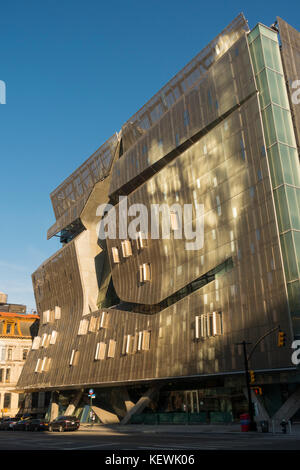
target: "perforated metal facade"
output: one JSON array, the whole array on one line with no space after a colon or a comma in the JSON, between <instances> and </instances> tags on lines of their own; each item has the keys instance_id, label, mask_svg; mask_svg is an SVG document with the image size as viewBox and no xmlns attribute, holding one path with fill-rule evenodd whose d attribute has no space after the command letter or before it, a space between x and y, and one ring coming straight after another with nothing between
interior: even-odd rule
<instances>
[{"instance_id":1,"label":"perforated metal facade","mask_svg":"<svg viewBox=\"0 0 300 470\"><path fill-rule=\"evenodd\" d=\"M50 235L79 218L85 229L32 274L38 310L41 316L48 311L39 329L40 345L31 351L19 382L19 387L26 390L58 389L125 384L213 375L243 373L243 357L234 344L245 339L252 342L279 323L287 335L287 343L291 342L295 333L297 310L292 310L288 273L282 239L283 234L273 178L274 147L268 132L267 106L261 85L254 47L254 40L276 34L270 30L249 33L244 17L240 15L236 20L134 116L123 125L122 132L105 144L100 154L109 156L105 172L90 179L84 190L78 190L77 178L95 161L93 156L51 195L57 219L56 227L50 230ZM143 243L137 238L118 237L97 242L100 218L96 206L110 202L117 214L120 206L119 198L128 195L127 204L143 204L150 215L153 204L188 204L193 208L189 222L194 228L197 216L196 204L203 206L204 231L202 245L195 250L186 250L186 240L177 238L173 229L169 239L148 239ZM269 336L256 353L251 367L261 370L292 368L289 348L278 349L275 336ZM38 360L48 359L46 370L36 370ZM113 289L116 304L104 306ZM101 293L101 309L94 306L99 302L97 286ZM294 173L299 174L299 162L294 161ZM283 100L285 88L278 91ZM287 101L285 111L291 112Z\"/></svg>"}]
</instances>

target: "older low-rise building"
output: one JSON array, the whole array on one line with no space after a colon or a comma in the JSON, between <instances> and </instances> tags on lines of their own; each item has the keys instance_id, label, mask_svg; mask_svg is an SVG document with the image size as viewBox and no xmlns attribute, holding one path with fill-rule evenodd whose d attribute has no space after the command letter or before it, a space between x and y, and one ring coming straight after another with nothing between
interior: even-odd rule
<instances>
[{"instance_id":1,"label":"older low-rise building","mask_svg":"<svg viewBox=\"0 0 300 470\"><path fill-rule=\"evenodd\" d=\"M0 303L0 406L1 416L15 416L24 405L24 394L15 392L15 387L17 383L32 343L32 339L38 329L39 316L35 314L26 314L26 306L9 304L5 303Z\"/></svg>"}]
</instances>

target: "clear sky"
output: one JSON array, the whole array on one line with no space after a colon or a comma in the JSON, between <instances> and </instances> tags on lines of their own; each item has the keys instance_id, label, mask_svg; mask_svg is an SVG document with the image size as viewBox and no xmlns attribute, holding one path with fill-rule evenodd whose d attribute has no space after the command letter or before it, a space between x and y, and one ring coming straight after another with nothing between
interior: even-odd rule
<instances>
[{"instance_id":1,"label":"clear sky","mask_svg":"<svg viewBox=\"0 0 300 470\"><path fill-rule=\"evenodd\" d=\"M31 283L31 273L47 258L60 248L59 239L46 240L46 231L55 221L49 197L49 193L86 159L155 93L229 23L242 10L252 29L258 21L270 26L279 15L300 31L300 4L295 0L210 1L192 0L105 1L97 0L3 0L0 6L0 79L7 84L7 103L0 106L0 171L1 179L0 214L0 290L8 294L10 303L26 303L29 311L36 308Z\"/></svg>"}]
</instances>

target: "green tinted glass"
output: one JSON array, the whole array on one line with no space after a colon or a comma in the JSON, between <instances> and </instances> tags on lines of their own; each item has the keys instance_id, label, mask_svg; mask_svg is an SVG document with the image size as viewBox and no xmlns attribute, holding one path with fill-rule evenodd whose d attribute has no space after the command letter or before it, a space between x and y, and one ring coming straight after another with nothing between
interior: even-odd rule
<instances>
[{"instance_id":1,"label":"green tinted glass","mask_svg":"<svg viewBox=\"0 0 300 470\"><path fill-rule=\"evenodd\" d=\"M288 232L280 236L281 240L281 244L284 264L287 281L291 281L296 280L299 276L297 263L295 258L295 254L292 235L291 231Z\"/></svg>"}]
</instances>

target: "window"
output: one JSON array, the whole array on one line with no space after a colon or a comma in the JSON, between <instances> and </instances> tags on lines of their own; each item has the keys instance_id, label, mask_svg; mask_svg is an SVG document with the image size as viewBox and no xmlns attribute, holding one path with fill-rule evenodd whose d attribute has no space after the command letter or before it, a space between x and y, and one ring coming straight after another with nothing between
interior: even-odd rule
<instances>
[{"instance_id":1,"label":"window","mask_svg":"<svg viewBox=\"0 0 300 470\"><path fill-rule=\"evenodd\" d=\"M10 409L11 405L11 393L5 393L4 396L3 408L5 408Z\"/></svg>"},{"instance_id":2,"label":"window","mask_svg":"<svg viewBox=\"0 0 300 470\"><path fill-rule=\"evenodd\" d=\"M61 308L59 306L55 306L54 312L54 316L55 320L60 319L61 317Z\"/></svg>"},{"instance_id":3,"label":"window","mask_svg":"<svg viewBox=\"0 0 300 470\"><path fill-rule=\"evenodd\" d=\"M139 250L140 250L146 247L147 245L147 240L146 235L142 232L138 232L136 235L137 246Z\"/></svg>"},{"instance_id":4,"label":"window","mask_svg":"<svg viewBox=\"0 0 300 470\"><path fill-rule=\"evenodd\" d=\"M50 310L46 310L48 311L44 311L43 314L43 324L49 323L50 319Z\"/></svg>"},{"instance_id":5,"label":"window","mask_svg":"<svg viewBox=\"0 0 300 470\"><path fill-rule=\"evenodd\" d=\"M42 338L40 347L47 348L49 344L50 340L50 334L49 336L49 340L48 338L48 334L46 333L42 335Z\"/></svg>"},{"instance_id":6,"label":"window","mask_svg":"<svg viewBox=\"0 0 300 470\"><path fill-rule=\"evenodd\" d=\"M41 372L44 371L48 371L50 367L51 358L44 357L41 364Z\"/></svg>"},{"instance_id":7,"label":"window","mask_svg":"<svg viewBox=\"0 0 300 470\"><path fill-rule=\"evenodd\" d=\"M112 253L113 261L114 263L118 263L120 262L118 248L116 247L112 247Z\"/></svg>"},{"instance_id":8,"label":"window","mask_svg":"<svg viewBox=\"0 0 300 470\"><path fill-rule=\"evenodd\" d=\"M2 383L4 379L4 369L0 369L0 383Z\"/></svg>"},{"instance_id":9,"label":"window","mask_svg":"<svg viewBox=\"0 0 300 470\"><path fill-rule=\"evenodd\" d=\"M53 330L50 337L50 344L55 344L57 337L57 331Z\"/></svg>"},{"instance_id":10,"label":"window","mask_svg":"<svg viewBox=\"0 0 300 470\"><path fill-rule=\"evenodd\" d=\"M116 346L116 341L114 340L110 340L109 343L107 357L113 357L115 356Z\"/></svg>"},{"instance_id":11,"label":"window","mask_svg":"<svg viewBox=\"0 0 300 470\"><path fill-rule=\"evenodd\" d=\"M129 240L125 240L121 242L122 252L124 258L130 257L132 255L132 251L131 242Z\"/></svg>"},{"instance_id":12,"label":"window","mask_svg":"<svg viewBox=\"0 0 300 470\"><path fill-rule=\"evenodd\" d=\"M107 328L109 323L109 315L108 313L103 311L101 315L100 326L100 328Z\"/></svg>"},{"instance_id":13,"label":"window","mask_svg":"<svg viewBox=\"0 0 300 470\"><path fill-rule=\"evenodd\" d=\"M38 359L36 365L35 369L35 373L37 373L41 372L42 360L40 359Z\"/></svg>"},{"instance_id":14,"label":"window","mask_svg":"<svg viewBox=\"0 0 300 470\"><path fill-rule=\"evenodd\" d=\"M139 278L141 283L146 282L151 280L150 264L149 263L145 263L139 266Z\"/></svg>"},{"instance_id":15,"label":"window","mask_svg":"<svg viewBox=\"0 0 300 470\"><path fill-rule=\"evenodd\" d=\"M79 351L77 350L72 350L71 356L69 364L71 366L76 366L78 364L79 356Z\"/></svg>"},{"instance_id":16,"label":"window","mask_svg":"<svg viewBox=\"0 0 300 470\"><path fill-rule=\"evenodd\" d=\"M5 382L8 383L10 382L11 374L11 369L9 368L7 369L6 370L6 377Z\"/></svg>"},{"instance_id":17,"label":"window","mask_svg":"<svg viewBox=\"0 0 300 470\"><path fill-rule=\"evenodd\" d=\"M90 332L96 332L97 330L97 325L99 318L92 316L90 319L88 330Z\"/></svg>"},{"instance_id":18,"label":"window","mask_svg":"<svg viewBox=\"0 0 300 470\"><path fill-rule=\"evenodd\" d=\"M28 353L28 349L23 349L22 359L25 361L27 359Z\"/></svg>"},{"instance_id":19,"label":"window","mask_svg":"<svg viewBox=\"0 0 300 470\"><path fill-rule=\"evenodd\" d=\"M12 348L8 348L7 353L7 360L10 361L12 360Z\"/></svg>"},{"instance_id":20,"label":"window","mask_svg":"<svg viewBox=\"0 0 300 470\"><path fill-rule=\"evenodd\" d=\"M95 356L95 360L103 360L105 357L106 347L106 343L102 342L101 342L97 343L97 344Z\"/></svg>"},{"instance_id":21,"label":"window","mask_svg":"<svg viewBox=\"0 0 300 470\"><path fill-rule=\"evenodd\" d=\"M123 339L122 354L122 355L126 355L130 353L131 339L132 339L131 335L124 335Z\"/></svg>"},{"instance_id":22,"label":"window","mask_svg":"<svg viewBox=\"0 0 300 470\"><path fill-rule=\"evenodd\" d=\"M34 338L32 345L32 350L37 350L39 347L41 341L41 337L38 336Z\"/></svg>"},{"instance_id":23,"label":"window","mask_svg":"<svg viewBox=\"0 0 300 470\"><path fill-rule=\"evenodd\" d=\"M13 328L14 324L12 323L7 323L6 326L6 334L9 335L13 334Z\"/></svg>"},{"instance_id":24,"label":"window","mask_svg":"<svg viewBox=\"0 0 300 470\"><path fill-rule=\"evenodd\" d=\"M150 349L150 331L145 330L143 331L142 342L142 350L144 350L145 351Z\"/></svg>"},{"instance_id":25,"label":"window","mask_svg":"<svg viewBox=\"0 0 300 470\"><path fill-rule=\"evenodd\" d=\"M213 312L211 313L204 314L195 317L195 337L196 339L209 337L213 336L217 336L223 334L222 312Z\"/></svg>"},{"instance_id":26,"label":"window","mask_svg":"<svg viewBox=\"0 0 300 470\"><path fill-rule=\"evenodd\" d=\"M88 320L84 319L85 320L81 320L80 323L78 333L78 335L83 335L87 333L89 322Z\"/></svg>"},{"instance_id":27,"label":"window","mask_svg":"<svg viewBox=\"0 0 300 470\"><path fill-rule=\"evenodd\" d=\"M5 347L1 349L1 360L3 363L6 359L6 349Z\"/></svg>"},{"instance_id":28,"label":"window","mask_svg":"<svg viewBox=\"0 0 300 470\"><path fill-rule=\"evenodd\" d=\"M170 221L171 229L174 230L174 231L179 230L180 226L178 213L174 211L171 211L170 214Z\"/></svg>"}]
</instances>

